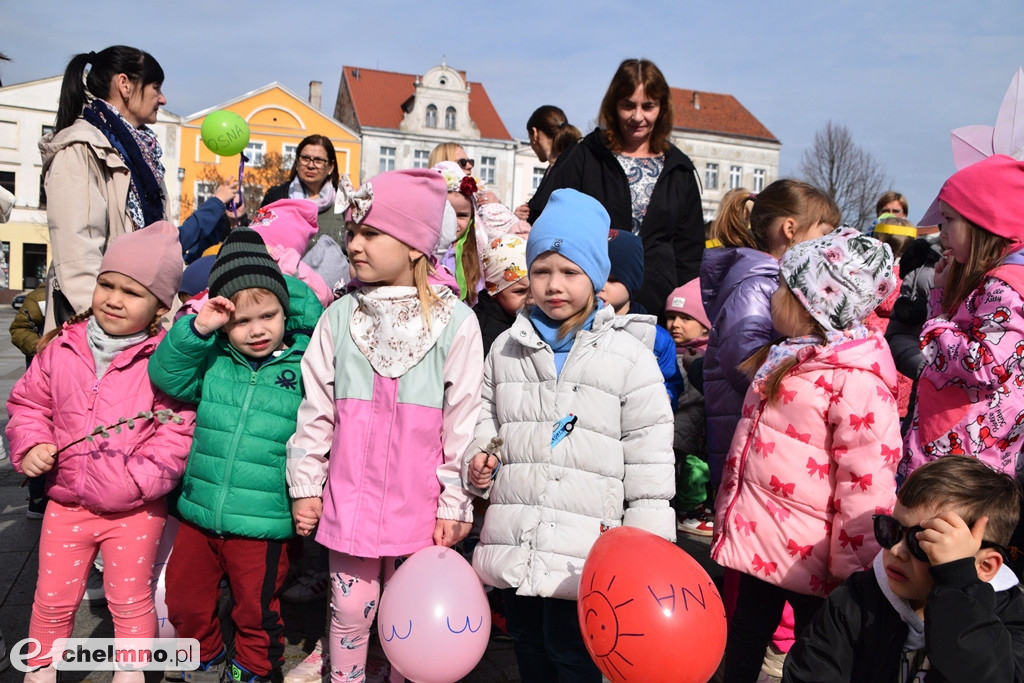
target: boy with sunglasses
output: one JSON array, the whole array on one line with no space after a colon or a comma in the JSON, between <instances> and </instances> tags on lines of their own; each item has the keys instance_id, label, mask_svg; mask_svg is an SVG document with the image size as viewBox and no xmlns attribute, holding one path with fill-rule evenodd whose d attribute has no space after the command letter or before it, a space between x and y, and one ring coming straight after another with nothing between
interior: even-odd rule
<instances>
[{"instance_id":1,"label":"boy with sunglasses","mask_svg":"<svg viewBox=\"0 0 1024 683\"><path fill-rule=\"evenodd\" d=\"M1024 597L1015 574L1005 565L1006 544L1017 523L1022 495L1015 480L972 458L948 455L914 470L901 488L892 514L874 514L874 534L883 549L875 559L873 570L856 573L834 591L789 653L784 670L783 683L811 682L932 683L940 681L1024 681Z\"/></svg>"}]
</instances>

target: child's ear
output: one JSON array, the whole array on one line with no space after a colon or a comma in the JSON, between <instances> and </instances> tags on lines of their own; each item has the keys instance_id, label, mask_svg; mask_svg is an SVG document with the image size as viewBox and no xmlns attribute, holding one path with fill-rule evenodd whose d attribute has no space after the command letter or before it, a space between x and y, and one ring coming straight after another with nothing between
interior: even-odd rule
<instances>
[{"instance_id":1,"label":"child's ear","mask_svg":"<svg viewBox=\"0 0 1024 683\"><path fill-rule=\"evenodd\" d=\"M424 256L423 252L410 248L409 255L410 263L415 263L419 258Z\"/></svg>"},{"instance_id":2,"label":"child's ear","mask_svg":"<svg viewBox=\"0 0 1024 683\"><path fill-rule=\"evenodd\" d=\"M797 222L791 216L783 219L781 226L781 230L788 243L792 244L797 228Z\"/></svg>"},{"instance_id":3,"label":"child's ear","mask_svg":"<svg viewBox=\"0 0 1024 683\"><path fill-rule=\"evenodd\" d=\"M1004 564L1004 559L1002 554L997 550L993 548L982 548L975 557L977 572L980 580L984 582L988 582L992 580Z\"/></svg>"}]
</instances>

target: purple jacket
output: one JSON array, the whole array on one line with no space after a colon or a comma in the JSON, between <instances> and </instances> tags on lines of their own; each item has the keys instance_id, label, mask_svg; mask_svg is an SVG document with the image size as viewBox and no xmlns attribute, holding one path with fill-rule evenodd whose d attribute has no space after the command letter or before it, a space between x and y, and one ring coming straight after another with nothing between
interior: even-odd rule
<instances>
[{"instance_id":1,"label":"purple jacket","mask_svg":"<svg viewBox=\"0 0 1024 683\"><path fill-rule=\"evenodd\" d=\"M770 303L771 297L778 285L779 262L767 253L747 248L716 248L705 251L700 272L701 291L705 310L712 325L704 362L704 389L707 429L707 443L712 485L717 488L721 482L723 465L739 420L750 378L736 367L777 335L772 326Z\"/></svg>"},{"instance_id":2,"label":"purple jacket","mask_svg":"<svg viewBox=\"0 0 1024 683\"><path fill-rule=\"evenodd\" d=\"M182 478L194 428L194 411L185 404L169 398L152 386L147 373L149 360L165 331L119 353L99 380L86 337L86 321L66 327L36 358L12 390L6 406L10 417L6 430L13 464L20 473L23 456L39 443L53 443L59 448L87 434L97 426L114 424L122 417L131 418L141 412L171 409L184 418L183 424L160 424L155 420L137 420L133 429L110 430L109 438L97 436L93 442L83 441L61 453L47 477L47 494L58 503L80 505L97 513L127 511L166 495Z\"/></svg>"}]
</instances>

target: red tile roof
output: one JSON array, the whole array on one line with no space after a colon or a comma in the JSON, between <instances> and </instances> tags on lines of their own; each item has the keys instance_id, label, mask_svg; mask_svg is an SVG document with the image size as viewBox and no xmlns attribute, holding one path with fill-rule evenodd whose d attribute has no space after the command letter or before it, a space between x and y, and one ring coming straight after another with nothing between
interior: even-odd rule
<instances>
[{"instance_id":1,"label":"red tile roof","mask_svg":"<svg viewBox=\"0 0 1024 683\"><path fill-rule=\"evenodd\" d=\"M673 103L676 129L704 132L779 142L771 132L731 95L676 88L671 88ZM694 104L699 102L699 108Z\"/></svg>"},{"instance_id":2,"label":"red tile roof","mask_svg":"<svg viewBox=\"0 0 1024 683\"><path fill-rule=\"evenodd\" d=\"M403 106L415 92L415 81L418 76L349 66L343 66L343 78L350 94L358 123L362 127L399 129L404 113ZM469 99L469 115L478 127L483 138L508 140L512 139L489 98L483 84L475 82L467 82L470 88ZM465 78L464 72L459 73Z\"/></svg>"}]
</instances>

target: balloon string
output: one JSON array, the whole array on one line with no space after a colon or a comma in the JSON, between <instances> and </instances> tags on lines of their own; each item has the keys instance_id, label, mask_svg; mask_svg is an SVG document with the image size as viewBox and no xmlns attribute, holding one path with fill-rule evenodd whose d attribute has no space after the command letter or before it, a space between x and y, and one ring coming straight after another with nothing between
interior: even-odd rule
<instances>
[{"instance_id":1,"label":"balloon string","mask_svg":"<svg viewBox=\"0 0 1024 683\"><path fill-rule=\"evenodd\" d=\"M239 188L237 197L231 200L228 208L232 211L237 225L239 217L239 209L244 207L244 173L245 163L249 160L242 151L240 158L238 177Z\"/></svg>"}]
</instances>

